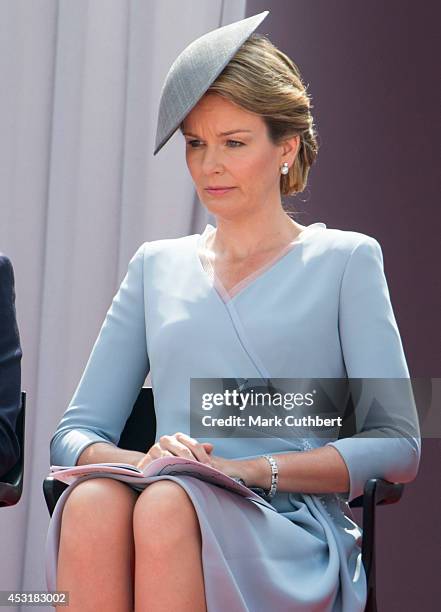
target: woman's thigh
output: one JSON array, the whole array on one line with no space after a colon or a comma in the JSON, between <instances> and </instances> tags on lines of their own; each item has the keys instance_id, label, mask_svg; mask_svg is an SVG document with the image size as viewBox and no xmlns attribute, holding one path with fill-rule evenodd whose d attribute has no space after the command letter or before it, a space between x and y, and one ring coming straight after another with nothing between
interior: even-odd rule
<instances>
[{"instance_id":1,"label":"woman's thigh","mask_svg":"<svg viewBox=\"0 0 441 612\"><path fill-rule=\"evenodd\" d=\"M141 492L135 504L133 514L133 527L135 539L139 544L145 543L149 547L157 547L164 551L169 548L173 548L182 541L187 541L191 534L201 543L201 538L199 522L193 503L184 488L178 483L165 479L150 484Z\"/></svg>"},{"instance_id":2,"label":"woman's thigh","mask_svg":"<svg viewBox=\"0 0 441 612\"><path fill-rule=\"evenodd\" d=\"M107 610L133 610L133 582L135 567L135 551L132 522L133 518L133 509L138 493L122 482L108 478L93 478L83 481L74 487L67 499L62 514L60 543L57 567L57 590L69 590L72 604L74 610L96 610L100 606Z\"/></svg>"},{"instance_id":3,"label":"woman's thigh","mask_svg":"<svg viewBox=\"0 0 441 612\"><path fill-rule=\"evenodd\" d=\"M82 482L75 486L66 501L63 509L61 521L61 537L79 540L84 536L93 539L114 538L123 533L127 536L127 529L129 524L131 536L133 532L131 528L133 515L133 509L139 494L125 483L111 478L93 478Z\"/></svg>"}]
</instances>

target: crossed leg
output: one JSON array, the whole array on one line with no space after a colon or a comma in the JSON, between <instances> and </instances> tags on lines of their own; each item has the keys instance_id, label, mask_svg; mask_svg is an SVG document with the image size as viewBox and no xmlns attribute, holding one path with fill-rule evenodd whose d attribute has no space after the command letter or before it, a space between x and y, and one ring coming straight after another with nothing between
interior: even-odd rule
<instances>
[{"instance_id":1,"label":"crossed leg","mask_svg":"<svg viewBox=\"0 0 441 612\"><path fill-rule=\"evenodd\" d=\"M190 498L180 485L170 480L155 481L139 493L120 481L109 478L93 478L77 485L66 500L62 516L56 590L69 591L70 612L87 612L101 608L114 612L129 612L133 610L159 612L174 610L178 612L206 612L206 607L201 554L201 537L198 519Z\"/></svg>"}]
</instances>

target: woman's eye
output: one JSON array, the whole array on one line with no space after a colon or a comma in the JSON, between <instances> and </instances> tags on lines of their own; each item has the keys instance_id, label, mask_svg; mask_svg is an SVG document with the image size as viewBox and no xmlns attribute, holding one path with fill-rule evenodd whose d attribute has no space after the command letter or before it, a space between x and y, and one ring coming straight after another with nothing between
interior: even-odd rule
<instances>
[{"instance_id":1,"label":"woman's eye","mask_svg":"<svg viewBox=\"0 0 441 612\"><path fill-rule=\"evenodd\" d=\"M228 142L237 144L238 145L242 146L243 144L242 142L231 140L228 141Z\"/></svg>"},{"instance_id":2,"label":"woman's eye","mask_svg":"<svg viewBox=\"0 0 441 612\"><path fill-rule=\"evenodd\" d=\"M187 142L187 144L192 148L196 148L198 147L198 143L202 142L198 140L192 140ZM228 140L227 143L234 143L234 145L237 145L242 146L243 144L242 142L233 140ZM231 147L234 148L236 148L236 146Z\"/></svg>"}]
</instances>

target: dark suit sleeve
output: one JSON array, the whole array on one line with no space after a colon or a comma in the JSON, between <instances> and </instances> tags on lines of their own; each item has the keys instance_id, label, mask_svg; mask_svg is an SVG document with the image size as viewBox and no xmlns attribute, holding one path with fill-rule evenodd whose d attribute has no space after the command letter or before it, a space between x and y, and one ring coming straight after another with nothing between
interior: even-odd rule
<instances>
[{"instance_id":1,"label":"dark suit sleeve","mask_svg":"<svg viewBox=\"0 0 441 612\"><path fill-rule=\"evenodd\" d=\"M21 363L22 353L18 328L16 318L14 276L12 264L6 256L0 253L0 478L15 465L20 455L20 448L15 432L18 411L20 407L21 387Z\"/></svg>"}]
</instances>

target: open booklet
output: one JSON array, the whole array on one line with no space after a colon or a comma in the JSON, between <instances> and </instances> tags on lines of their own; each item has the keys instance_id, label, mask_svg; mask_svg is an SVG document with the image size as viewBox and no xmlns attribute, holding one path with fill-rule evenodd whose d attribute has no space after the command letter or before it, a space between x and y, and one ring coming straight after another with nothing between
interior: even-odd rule
<instances>
[{"instance_id":1,"label":"open booklet","mask_svg":"<svg viewBox=\"0 0 441 612\"><path fill-rule=\"evenodd\" d=\"M265 494L263 489L257 487L249 488L233 477L228 476L215 468L195 460L181 457L162 457L154 460L141 469L130 464L120 463L101 463L76 466L51 466L49 476L68 484L71 484L80 478L95 474L112 475L119 479L131 484L137 489L142 490L149 483L152 476L169 475L182 475L195 477L239 494L245 497L272 507L264 498Z\"/></svg>"}]
</instances>

